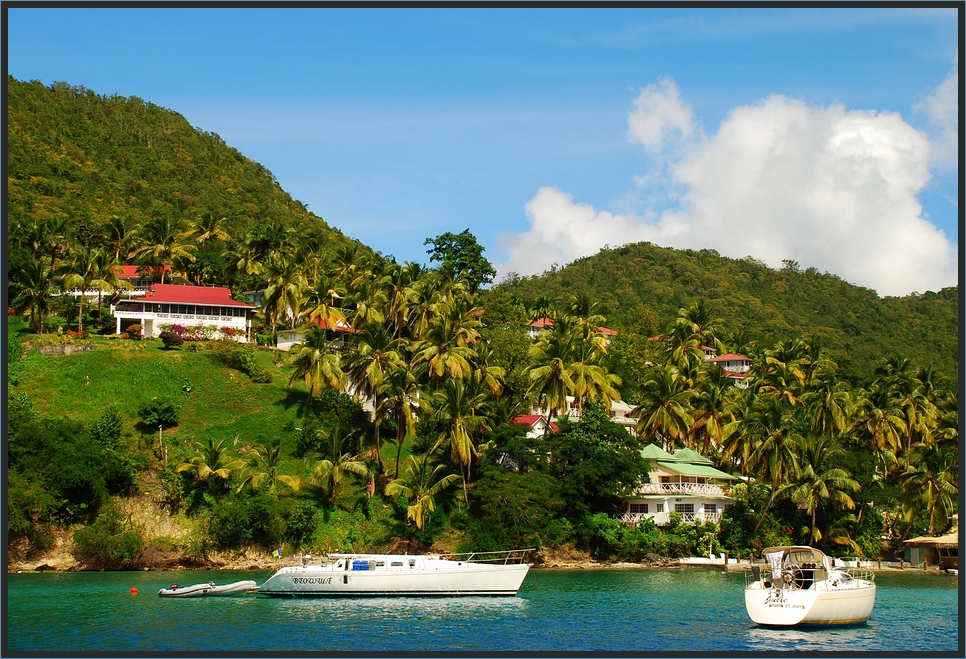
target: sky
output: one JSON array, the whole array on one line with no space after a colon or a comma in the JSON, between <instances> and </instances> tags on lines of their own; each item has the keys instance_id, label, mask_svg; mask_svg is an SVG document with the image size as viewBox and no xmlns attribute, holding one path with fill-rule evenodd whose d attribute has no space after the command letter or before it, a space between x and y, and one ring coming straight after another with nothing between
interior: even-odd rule
<instances>
[{"instance_id":1,"label":"sky","mask_svg":"<svg viewBox=\"0 0 966 659\"><path fill-rule=\"evenodd\" d=\"M283 188L329 224L397 261L428 263L426 239L470 229L503 280L508 274L532 275L623 244L645 241L672 248L713 249L730 258L752 257L777 269L787 259L891 296L957 286L959 267L959 15L955 9L929 8L513 8L153 8L133 6L103 8L7 8L7 73L20 80L63 81L105 95L136 96L177 112L199 129L214 133L273 173Z\"/></svg>"}]
</instances>

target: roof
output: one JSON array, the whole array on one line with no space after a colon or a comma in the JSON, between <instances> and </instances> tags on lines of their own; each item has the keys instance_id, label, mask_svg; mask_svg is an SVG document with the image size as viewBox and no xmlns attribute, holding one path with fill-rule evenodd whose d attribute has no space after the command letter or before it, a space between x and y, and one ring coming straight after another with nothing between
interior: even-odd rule
<instances>
[{"instance_id":1,"label":"roof","mask_svg":"<svg viewBox=\"0 0 966 659\"><path fill-rule=\"evenodd\" d=\"M705 361L709 362L741 361L752 361L749 357L738 354L730 353L723 355L719 356L710 358Z\"/></svg>"},{"instance_id":2,"label":"roof","mask_svg":"<svg viewBox=\"0 0 966 659\"><path fill-rule=\"evenodd\" d=\"M546 420L544 416L538 415L520 415L513 418L510 422L511 424L520 425L534 426L538 420L542 419ZM549 425L550 429L554 432L559 432L559 427L555 422L550 422Z\"/></svg>"},{"instance_id":3,"label":"roof","mask_svg":"<svg viewBox=\"0 0 966 659\"><path fill-rule=\"evenodd\" d=\"M167 284L154 284L143 299L152 302L183 303L240 307L254 309L252 305L232 299L228 288L216 287L188 286Z\"/></svg>"},{"instance_id":4,"label":"roof","mask_svg":"<svg viewBox=\"0 0 966 659\"><path fill-rule=\"evenodd\" d=\"M673 455L673 461L712 465L713 462L690 448L683 448L676 451Z\"/></svg>"},{"instance_id":5,"label":"roof","mask_svg":"<svg viewBox=\"0 0 966 659\"><path fill-rule=\"evenodd\" d=\"M529 327L533 327L540 328L552 326L554 323L552 319L545 317L534 320L528 324Z\"/></svg>"},{"instance_id":6,"label":"roof","mask_svg":"<svg viewBox=\"0 0 966 659\"><path fill-rule=\"evenodd\" d=\"M958 529L954 528L951 532L941 536L920 536L912 539L904 540L905 544L918 545L933 545L939 547L958 547L959 541Z\"/></svg>"},{"instance_id":7,"label":"roof","mask_svg":"<svg viewBox=\"0 0 966 659\"><path fill-rule=\"evenodd\" d=\"M166 265L162 268L157 266L125 265L116 265L113 269L118 276L123 277L134 277L138 276L138 269L142 269L146 272L162 270L165 272L170 272L170 266Z\"/></svg>"},{"instance_id":8,"label":"roof","mask_svg":"<svg viewBox=\"0 0 966 659\"><path fill-rule=\"evenodd\" d=\"M645 459L666 460L673 460L673 455L664 450L660 447L653 443L647 445L641 449L640 453Z\"/></svg>"},{"instance_id":9,"label":"roof","mask_svg":"<svg viewBox=\"0 0 966 659\"><path fill-rule=\"evenodd\" d=\"M670 471L686 476L704 477L709 478L725 480L737 480L734 476L718 470L711 466L702 464L692 464L683 462L659 461L658 465Z\"/></svg>"},{"instance_id":10,"label":"roof","mask_svg":"<svg viewBox=\"0 0 966 659\"><path fill-rule=\"evenodd\" d=\"M324 322L321 318L315 318L308 321L309 323L313 323L330 330L358 333L360 330L351 327L347 322L340 320L333 321L327 318Z\"/></svg>"},{"instance_id":11,"label":"roof","mask_svg":"<svg viewBox=\"0 0 966 659\"><path fill-rule=\"evenodd\" d=\"M618 332L609 328L604 327L600 326L602 327L598 327L598 329L602 334L609 335L616 335L619 333Z\"/></svg>"}]
</instances>

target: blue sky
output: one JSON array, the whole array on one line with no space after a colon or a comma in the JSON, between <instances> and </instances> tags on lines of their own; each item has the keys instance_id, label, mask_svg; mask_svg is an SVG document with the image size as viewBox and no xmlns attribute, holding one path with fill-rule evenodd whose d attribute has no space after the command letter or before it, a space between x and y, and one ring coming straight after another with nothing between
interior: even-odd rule
<instances>
[{"instance_id":1,"label":"blue sky","mask_svg":"<svg viewBox=\"0 0 966 659\"><path fill-rule=\"evenodd\" d=\"M8 10L8 73L21 80L64 81L107 95L136 96L174 110L270 169L284 188L330 224L399 261L427 262L425 238L470 228L500 273L534 274L610 246L645 240L672 247L711 248L736 259L750 255L777 268L787 258L893 296L956 285L958 277L958 17L954 9L689 9L199 8L12 8Z\"/></svg>"}]
</instances>

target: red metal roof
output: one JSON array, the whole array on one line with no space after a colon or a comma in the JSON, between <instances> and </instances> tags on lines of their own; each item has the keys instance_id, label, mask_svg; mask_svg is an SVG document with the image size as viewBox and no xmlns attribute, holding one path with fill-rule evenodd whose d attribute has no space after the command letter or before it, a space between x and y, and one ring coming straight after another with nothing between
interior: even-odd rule
<instances>
[{"instance_id":1,"label":"red metal roof","mask_svg":"<svg viewBox=\"0 0 966 659\"><path fill-rule=\"evenodd\" d=\"M749 357L737 354L731 353L707 359L706 361L711 362L738 361L751 361Z\"/></svg>"},{"instance_id":2,"label":"red metal roof","mask_svg":"<svg viewBox=\"0 0 966 659\"><path fill-rule=\"evenodd\" d=\"M540 328L552 326L554 322L551 318L544 317L533 321L527 326L532 327Z\"/></svg>"},{"instance_id":3,"label":"red metal roof","mask_svg":"<svg viewBox=\"0 0 966 659\"><path fill-rule=\"evenodd\" d=\"M545 418L540 415L519 415L511 420L511 424L531 426L531 427L540 419ZM559 426L553 422L549 422L550 429L554 432L559 432Z\"/></svg>"},{"instance_id":4,"label":"red metal roof","mask_svg":"<svg viewBox=\"0 0 966 659\"><path fill-rule=\"evenodd\" d=\"M156 302L198 304L241 307L255 309L252 305L232 299L229 288L215 287L190 286L166 284L154 284L143 299L147 301Z\"/></svg>"},{"instance_id":5,"label":"red metal roof","mask_svg":"<svg viewBox=\"0 0 966 659\"><path fill-rule=\"evenodd\" d=\"M134 277L138 276L137 270L140 268L144 268L145 272L150 272L157 271L160 269L153 266L125 265L118 265L114 266L115 272L121 277ZM162 270L165 272L170 272L170 266L165 265Z\"/></svg>"}]
</instances>

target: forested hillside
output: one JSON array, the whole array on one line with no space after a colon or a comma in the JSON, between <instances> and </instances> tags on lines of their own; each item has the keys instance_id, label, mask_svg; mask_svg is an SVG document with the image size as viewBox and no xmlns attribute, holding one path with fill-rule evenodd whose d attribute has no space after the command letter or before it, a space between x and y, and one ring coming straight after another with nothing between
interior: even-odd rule
<instances>
[{"instance_id":1,"label":"forested hillside","mask_svg":"<svg viewBox=\"0 0 966 659\"><path fill-rule=\"evenodd\" d=\"M86 227L92 231L115 216L125 222L141 224L168 219L191 222L206 214L224 220L222 228L231 236L241 236L258 222L275 222L294 231L311 230L333 246L354 243L311 212L282 189L270 171L226 144L218 135L191 126L182 115L136 97L102 96L90 90L60 82L47 86L37 81L23 82L7 77L8 138L8 224L44 221L66 221L76 230Z\"/></svg>"},{"instance_id":2,"label":"forested hillside","mask_svg":"<svg viewBox=\"0 0 966 659\"><path fill-rule=\"evenodd\" d=\"M602 251L536 277L510 277L495 288L532 306L541 296L561 300L581 294L599 302L611 328L649 335L657 334L684 308L700 298L705 299L730 331L730 350L745 350L752 340L767 347L778 341L809 335L817 338L827 346L844 373L866 381L883 359L899 354L920 366L931 367L955 383L958 378L958 288L950 287L938 292L924 292L900 298L881 298L872 290L850 284L835 275L789 262L778 271L753 258L735 259L723 257L713 250L672 250L645 242Z\"/></svg>"}]
</instances>

